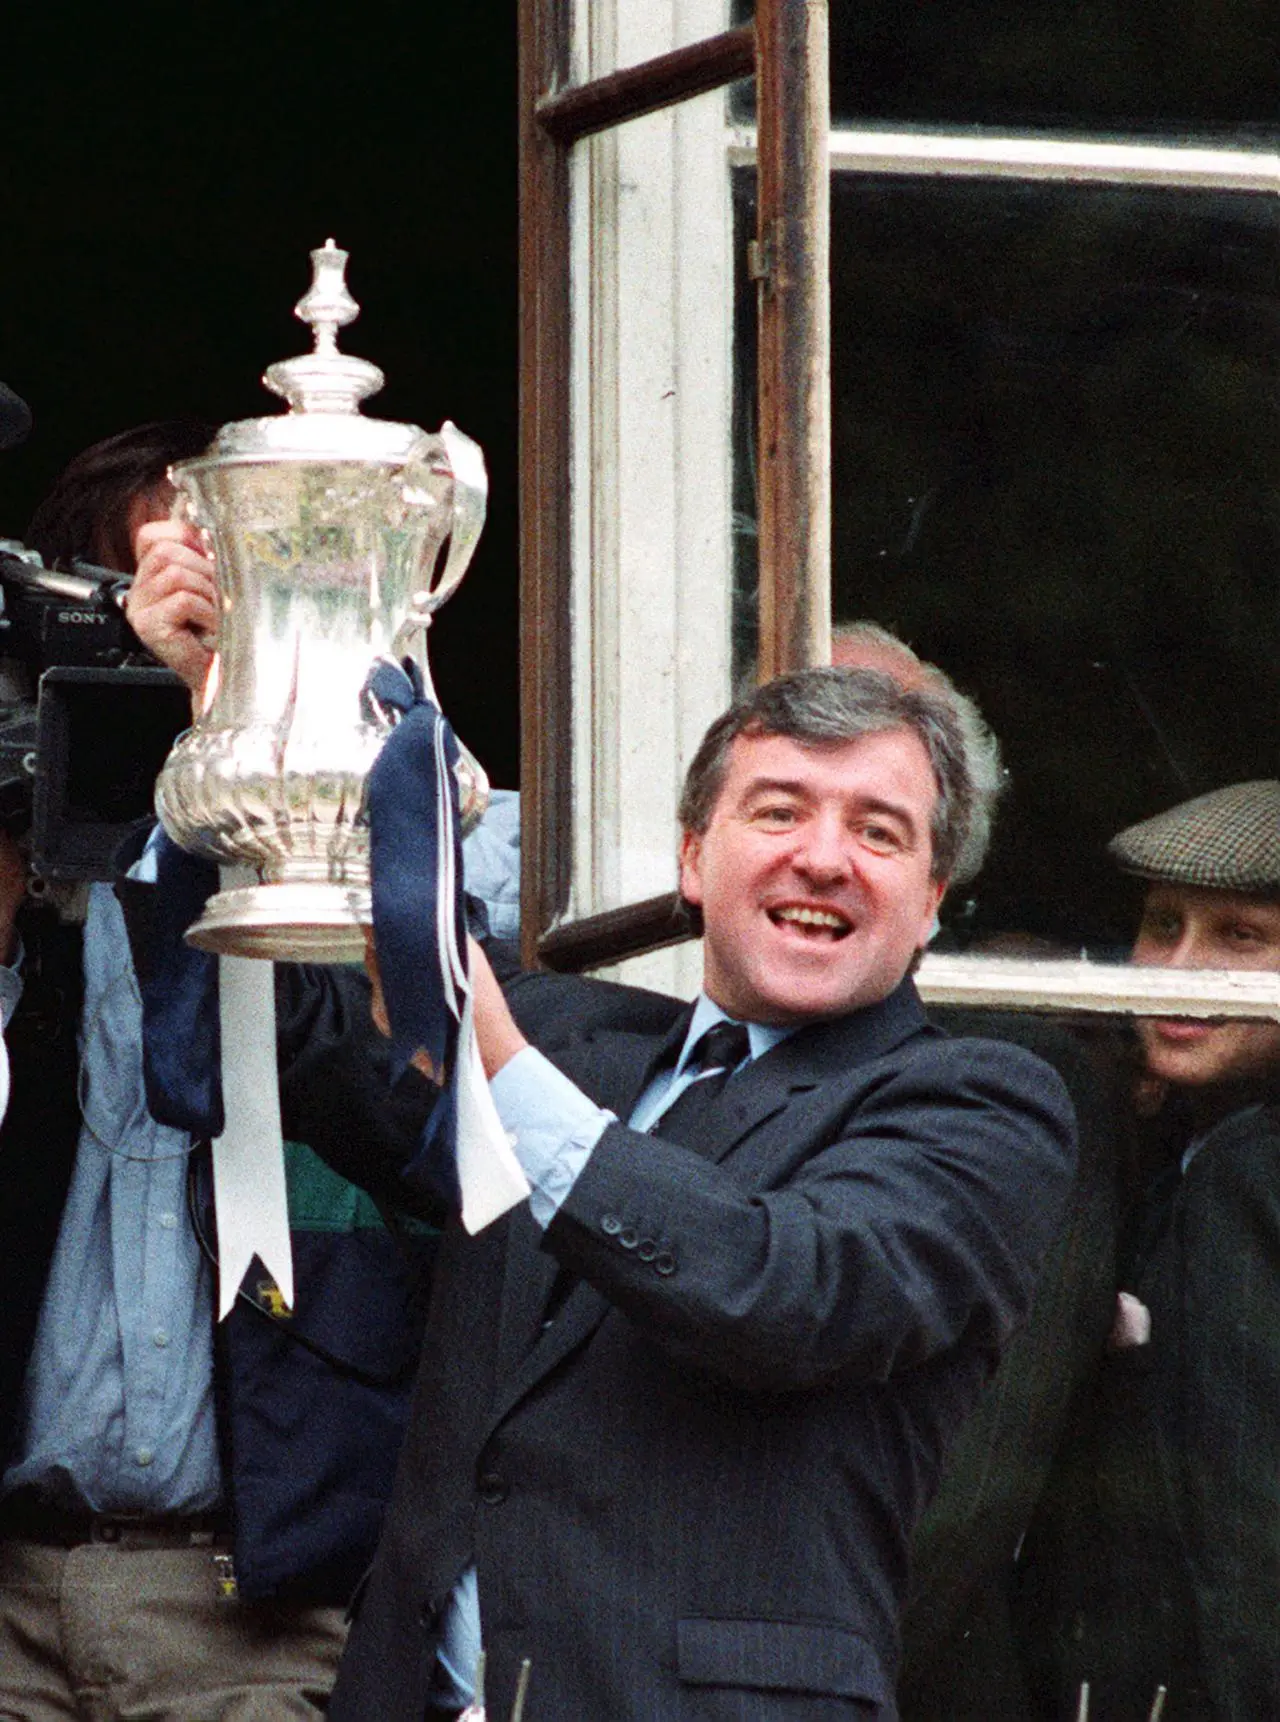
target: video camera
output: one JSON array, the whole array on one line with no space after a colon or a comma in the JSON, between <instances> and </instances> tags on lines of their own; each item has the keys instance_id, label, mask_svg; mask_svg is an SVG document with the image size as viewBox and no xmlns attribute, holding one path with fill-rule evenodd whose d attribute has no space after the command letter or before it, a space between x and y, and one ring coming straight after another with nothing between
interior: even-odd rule
<instances>
[{"instance_id":1,"label":"video camera","mask_svg":"<svg viewBox=\"0 0 1280 1722\"><path fill-rule=\"evenodd\" d=\"M46 567L37 553L12 540L0 540L0 827L16 835L30 830L32 872L48 881L72 881L111 878L113 855L133 825L151 812L154 783L176 735L190 724L189 691L174 673L157 665L130 629L119 600L130 579L108 570L77 561L69 574Z\"/></svg>"}]
</instances>

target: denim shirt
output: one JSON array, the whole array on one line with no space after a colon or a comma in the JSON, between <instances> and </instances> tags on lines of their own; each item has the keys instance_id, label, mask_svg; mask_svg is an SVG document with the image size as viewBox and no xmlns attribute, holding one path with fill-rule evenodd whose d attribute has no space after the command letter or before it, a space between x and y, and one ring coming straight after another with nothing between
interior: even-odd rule
<instances>
[{"instance_id":1,"label":"denim shirt","mask_svg":"<svg viewBox=\"0 0 1280 1722\"><path fill-rule=\"evenodd\" d=\"M121 911L109 885L92 886L83 940L84 999L80 1032L82 1121L77 1153L24 1390L21 1460L6 1472L2 1487L34 1486L53 1500L99 1511L198 1512L216 1504L221 1488L213 1404L212 1275L187 1218L185 1188L190 1138L151 1119L143 1099L141 1007Z\"/></svg>"},{"instance_id":2,"label":"denim shirt","mask_svg":"<svg viewBox=\"0 0 1280 1722\"><path fill-rule=\"evenodd\" d=\"M195 1514L218 1504L222 1492L213 1387L213 1275L187 1214L186 1185L190 1137L154 1121L145 1106L141 1006L121 910L109 884L91 887L83 944L84 996L80 1034L82 1124L74 1166L24 1389L20 1459L3 1474L0 1493L29 1485L60 1504L100 1511ZM495 791L487 817L463 845L467 888L485 904L494 933L509 938L519 933L519 797L511 791ZM6 1021L21 992L20 961L11 969L0 968L0 1009Z\"/></svg>"}]
</instances>

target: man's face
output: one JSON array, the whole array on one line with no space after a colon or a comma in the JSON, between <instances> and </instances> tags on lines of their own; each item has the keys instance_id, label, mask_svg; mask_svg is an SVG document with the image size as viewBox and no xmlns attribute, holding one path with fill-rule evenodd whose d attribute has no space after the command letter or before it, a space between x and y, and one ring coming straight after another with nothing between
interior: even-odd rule
<instances>
[{"instance_id":1,"label":"man's face","mask_svg":"<svg viewBox=\"0 0 1280 1722\"><path fill-rule=\"evenodd\" d=\"M710 997L735 1018L780 1025L839 1015L878 1001L893 991L928 938L944 886L931 878L930 820L937 792L928 753L913 731L898 729L841 743L810 747L780 736L739 736L732 745L724 782L704 834L685 833L681 859L681 890L688 901L701 907L704 923L704 985Z\"/></svg>"},{"instance_id":2,"label":"man's face","mask_svg":"<svg viewBox=\"0 0 1280 1722\"><path fill-rule=\"evenodd\" d=\"M1158 884L1149 889L1131 961L1144 966L1280 970L1280 903L1228 891ZM1280 1064L1280 1023L1238 1021L1196 1022L1183 1019L1143 1019L1136 1025L1150 1074L1177 1085L1200 1086L1256 1076Z\"/></svg>"}]
</instances>

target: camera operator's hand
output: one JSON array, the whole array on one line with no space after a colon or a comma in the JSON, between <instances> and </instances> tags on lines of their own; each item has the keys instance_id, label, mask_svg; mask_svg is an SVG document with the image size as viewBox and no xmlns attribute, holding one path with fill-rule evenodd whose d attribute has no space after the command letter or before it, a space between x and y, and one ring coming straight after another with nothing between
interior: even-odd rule
<instances>
[{"instance_id":1,"label":"camera operator's hand","mask_svg":"<svg viewBox=\"0 0 1280 1722\"><path fill-rule=\"evenodd\" d=\"M0 964L9 965L13 959L16 947L15 921L17 913L25 897L27 884L27 868L25 860L14 837L7 832L0 830Z\"/></svg>"},{"instance_id":2,"label":"camera operator's hand","mask_svg":"<svg viewBox=\"0 0 1280 1722\"><path fill-rule=\"evenodd\" d=\"M217 589L213 565L204 553L202 540L194 528L163 520L141 526L135 538L137 570L125 598L125 613L138 638L161 662L176 672L198 697L202 691L212 657L218 622Z\"/></svg>"}]
</instances>

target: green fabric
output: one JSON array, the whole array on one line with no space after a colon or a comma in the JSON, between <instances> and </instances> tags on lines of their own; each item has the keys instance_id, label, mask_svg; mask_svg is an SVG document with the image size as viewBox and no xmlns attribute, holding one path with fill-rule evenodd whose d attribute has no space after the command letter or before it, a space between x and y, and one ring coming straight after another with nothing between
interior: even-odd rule
<instances>
[{"instance_id":1,"label":"green fabric","mask_svg":"<svg viewBox=\"0 0 1280 1722\"><path fill-rule=\"evenodd\" d=\"M291 1229L295 1231L346 1233L365 1228L383 1228L383 1222L376 1206L369 1196L328 1167L311 1148L299 1142L287 1141L284 1146L288 1210Z\"/></svg>"},{"instance_id":2,"label":"green fabric","mask_svg":"<svg viewBox=\"0 0 1280 1722\"><path fill-rule=\"evenodd\" d=\"M286 1140L284 1150L289 1224L292 1232L321 1232L345 1234L364 1229L387 1229L375 1202L363 1191L336 1173L306 1144ZM407 1214L397 1218L397 1230L402 1236L429 1237L438 1235L439 1227Z\"/></svg>"}]
</instances>

